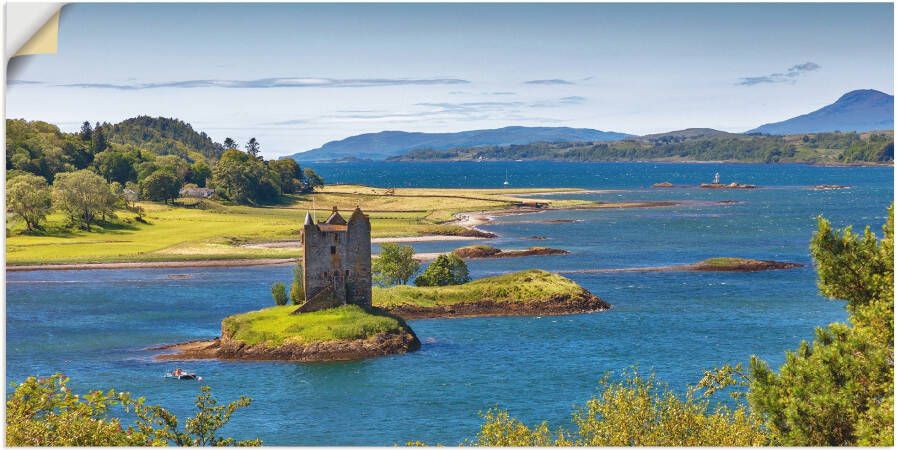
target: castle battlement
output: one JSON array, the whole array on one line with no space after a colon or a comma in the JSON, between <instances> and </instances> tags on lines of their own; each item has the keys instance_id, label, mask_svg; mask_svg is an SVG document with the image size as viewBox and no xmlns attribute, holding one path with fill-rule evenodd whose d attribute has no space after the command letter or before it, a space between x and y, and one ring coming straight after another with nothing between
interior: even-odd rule
<instances>
[{"instance_id":1,"label":"castle battlement","mask_svg":"<svg viewBox=\"0 0 897 450\"><path fill-rule=\"evenodd\" d=\"M372 287L371 270L371 227L369 218L357 206L347 222L340 214L336 206L326 220L316 224L308 212L301 233L301 244L303 248L303 281L306 302L297 312L308 312L348 304L354 304L367 308L371 306Z\"/></svg>"}]
</instances>

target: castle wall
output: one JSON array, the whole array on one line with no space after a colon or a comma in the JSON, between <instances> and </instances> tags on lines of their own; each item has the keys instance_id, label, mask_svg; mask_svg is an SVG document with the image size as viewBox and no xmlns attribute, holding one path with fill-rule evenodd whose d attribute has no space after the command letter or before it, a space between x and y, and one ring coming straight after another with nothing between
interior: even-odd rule
<instances>
[{"instance_id":1,"label":"castle wall","mask_svg":"<svg viewBox=\"0 0 897 450\"><path fill-rule=\"evenodd\" d=\"M304 229L304 254L303 263L304 267L305 297L306 301L314 297L322 290L329 286L333 286L333 295L341 302L345 302L346 295L343 262L345 258L345 233L318 230L318 226L306 225ZM335 247L335 251L331 253L331 247Z\"/></svg>"},{"instance_id":2,"label":"castle wall","mask_svg":"<svg viewBox=\"0 0 897 450\"><path fill-rule=\"evenodd\" d=\"M350 275L347 281L347 290L349 294L349 302L365 307L370 307L372 302L371 253L371 228L369 220L361 213L356 212L349 221L346 257L346 268Z\"/></svg>"}]
</instances>

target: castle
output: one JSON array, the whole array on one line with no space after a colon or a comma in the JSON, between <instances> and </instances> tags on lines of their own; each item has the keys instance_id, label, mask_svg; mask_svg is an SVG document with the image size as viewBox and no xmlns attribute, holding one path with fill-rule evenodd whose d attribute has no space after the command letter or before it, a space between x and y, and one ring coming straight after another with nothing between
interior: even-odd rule
<instances>
[{"instance_id":1,"label":"castle","mask_svg":"<svg viewBox=\"0 0 897 450\"><path fill-rule=\"evenodd\" d=\"M367 308L371 307L372 295L371 258L371 225L368 217L357 206L347 222L340 214L336 206L325 221L315 224L311 214L307 213L301 235L301 244L304 250L303 273L303 284L305 292L305 302L296 313L315 311L347 304L352 304Z\"/></svg>"}]
</instances>

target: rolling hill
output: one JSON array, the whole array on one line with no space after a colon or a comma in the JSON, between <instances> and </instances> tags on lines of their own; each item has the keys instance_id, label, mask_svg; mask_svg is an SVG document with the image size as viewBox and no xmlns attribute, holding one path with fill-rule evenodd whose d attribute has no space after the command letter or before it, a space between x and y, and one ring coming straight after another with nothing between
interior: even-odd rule
<instances>
[{"instance_id":1,"label":"rolling hill","mask_svg":"<svg viewBox=\"0 0 897 450\"><path fill-rule=\"evenodd\" d=\"M783 121L763 125L748 132L780 135L804 133L840 131L854 131L893 130L893 124L894 96L875 90L867 89L851 91L845 94L834 103L812 112Z\"/></svg>"},{"instance_id":2,"label":"rolling hill","mask_svg":"<svg viewBox=\"0 0 897 450\"><path fill-rule=\"evenodd\" d=\"M441 150L460 147L473 147L489 145L502 146L516 144L528 144L536 142L597 142L619 140L632 136L622 133L602 131L591 129L560 127L532 127L512 126L496 129L487 129L448 133L435 133L387 131L357 135L342 140L329 142L316 149L292 155L297 161L317 161L353 158L380 160L421 149Z\"/></svg>"}]
</instances>

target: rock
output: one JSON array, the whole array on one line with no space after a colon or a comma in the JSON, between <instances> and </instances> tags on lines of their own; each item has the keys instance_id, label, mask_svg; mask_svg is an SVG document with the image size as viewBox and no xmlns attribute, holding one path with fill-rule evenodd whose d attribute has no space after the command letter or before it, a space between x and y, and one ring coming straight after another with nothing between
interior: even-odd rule
<instances>
[{"instance_id":1,"label":"rock","mask_svg":"<svg viewBox=\"0 0 897 450\"><path fill-rule=\"evenodd\" d=\"M668 182L658 182L660 183L655 183L651 186L654 188L670 188L675 186L672 183Z\"/></svg>"},{"instance_id":2,"label":"rock","mask_svg":"<svg viewBox=\"0 0 897 450\"><path fill-rule=\"evenodd\" d=\"M571 253L566 250L543 247L531 247L527 249L517 250L502 250L494 247L481 245L456 248L452 253L461 258L467 259L484 258L503 258L512 257L535 256L562 255Z\"/></svg>"},{"instance_id":3,"label":"rock","mask_svg":"<svg viewBox=\"0 0 897 450\"><path fill-rule=\"evenodd\" d=\"M605 311L611 308L610 304L584 289L579 295L567 297L559 296L542 300L518 301L501 301L483 300L475 302L466 302L449 305L441 305L429 307L406 304L389 308L389 312L405 319L444 318L495 316L536 316L578 314Z\"/></svg>"}]
</instances>

